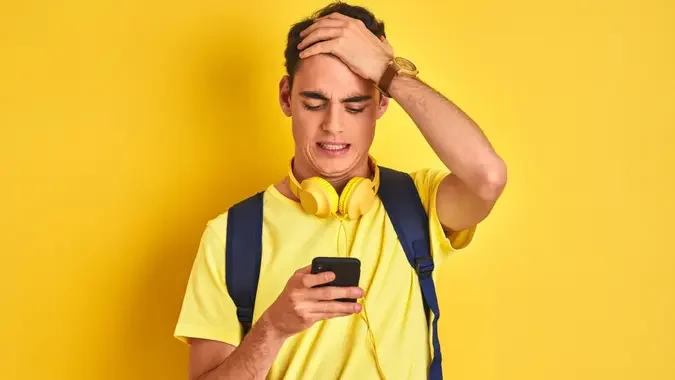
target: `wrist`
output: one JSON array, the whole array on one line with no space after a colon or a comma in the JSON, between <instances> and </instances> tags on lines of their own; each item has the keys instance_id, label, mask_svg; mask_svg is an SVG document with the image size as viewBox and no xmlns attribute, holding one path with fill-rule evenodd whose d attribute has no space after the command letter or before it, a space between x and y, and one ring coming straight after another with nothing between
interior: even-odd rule
<instances>
[{"instance_id":1,"label":"wrist","mask_svg":"<svg viewBox=\"0 0 675 380\"><path fill-rule=\"evenodd\" d=\"M388 93L391 98L396 98L402 96L406 89L412 88L410 86L411 82L417 81L417 78L405 76L406 75L395 75L391 81L388 88Z\"/></svg>"},{"instance_id":2,"label":"wrist","mask_svg":"<svg viewBox=\"0 0 675 380\"><path fill-rule=\"evenodd\" d=\"M260 328L266 339L270 341L275 343L282 344L290 335L286 334L278 328L277 328L269 314L270 313L264 312L257 324Z\"/></svg>"},{"instance_id":3,"label":"wrist","mask_svg":"<svg viewBox=\"0 0 675 380\"><path fill-rule=\"evenodd\" d=\"M372 82L376 83L374 84L379 84L382 78L386 72L391 63L393 59L393 55L384 55L379 61L378 69L375 73L372 78L370 78Z\"/></svg>"},{"instance_id":4,"label":"wrist","mask_svg":"<svg viewBox=\"0 0 675 380\"><path fill-rule=\"evenodd\" d=\"M384 72L376 86L386 97L395 97L391 94L396 92L396 87L400 86L400 82L404 82L409 79L415 80L418 73L419 72L416 66L410 61L401 57L395 57L387 65Z\"/></svg>"}]
</instances>

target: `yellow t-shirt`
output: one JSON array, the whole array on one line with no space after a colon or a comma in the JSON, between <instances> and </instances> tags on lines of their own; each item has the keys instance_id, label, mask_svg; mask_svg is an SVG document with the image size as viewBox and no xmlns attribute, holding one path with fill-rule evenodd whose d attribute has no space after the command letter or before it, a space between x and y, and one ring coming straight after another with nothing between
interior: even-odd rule
<instances>
[{"instance_id":1,"label":"yellow t-shirt","mask_svg":"<svg viewBox=\"0 0 675 380\"><path fill-rule=\"evenodd\" d=\"M275 300L295 271L310 264L315 256L356 256L361 262L360 287L365 290L364 304L368 325L360 314L318 322L310 328L288 339L277 356L267 378L272 379L379 379L374 351L368 330L369 324L382 371L388 379L425 379L433 352L417 275L410 265L380 200L359 220L341 222L335 218L321 219L306 214L299 204L283 195L272 185L266 189L264 196L263 249L258 290L253 317L254 323ZM235 306L228 293L225 281L225 250L227 213L223 213L208 223L203 235L192 270L174 336L185 343L187 337L201 338L225 342L237 346L242 338ZM435 202L438 185L448 172L427 169L411 173L429 217L432 251L436 268L433 275L435 282L445 258L454 250L466 247L473 238L476 226L446 237L436 213Z\"/></svg>"}]
</instances>

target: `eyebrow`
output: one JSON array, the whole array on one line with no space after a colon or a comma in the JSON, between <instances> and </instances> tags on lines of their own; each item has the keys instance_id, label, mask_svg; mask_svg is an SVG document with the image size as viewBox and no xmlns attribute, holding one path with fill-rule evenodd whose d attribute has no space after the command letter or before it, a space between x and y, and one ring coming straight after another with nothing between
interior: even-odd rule
<instances>
[{"instance_id":1,"label":"eyebrow","mask_svg":"<svg viewBox=\"0 0 675 380\"><path fill-rule=\"evenodd\" d=\"M324 93L316 91L301 91L299 94L307 98L328 101L329 99ZM340 100L341 103L356 103L361 102L372 99L372 95L358 95L354 96L351 96Z\"/></svg>"}]
</instances>

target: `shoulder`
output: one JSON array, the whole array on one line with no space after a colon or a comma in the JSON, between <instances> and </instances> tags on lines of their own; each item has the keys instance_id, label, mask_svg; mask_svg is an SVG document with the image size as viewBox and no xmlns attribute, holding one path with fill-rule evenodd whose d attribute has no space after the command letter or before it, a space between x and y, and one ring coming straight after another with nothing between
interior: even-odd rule
<instances>
[{"instance_id":1,"label":"shoulder","mask_svg":"<svg viewBox=\"0 0 675 380\"><path fill-rule=\"evenodd\" d=\"M392 171L399 174L409 176L414 184L417 191L424 202L430 196L432 196L437 190L442 180L451 173L447 169L427 168L422 168L412 171L404 171L393 168L381 167L381 169ZM381 170L381 177L386 177L382 173Z\"/></svg>"},{"instance_id":2,"label":"shoulder","mask_svg":"<svg viewBox=\"0 0 675 380\"><path fill-rule=\"evenodd\" d=\"M249 216L253 213L260 211L258 207L263 205L266 200L263 196L267 191L261 191L247 196L236 201L226 209L211 219L207 221L203 239L211 240L220 244L224 245L227 239L228 223L231 219L231 217L244 215Z\"/></svg>"},{"instance_id":3,"label":"shoulder","mask_svg":"<svg viewBox=\"0 0 675 380\"><path fill-rule=\"evenodd\" d=\"M380 185L388 187L391 186L398 186L402 185L402 179L408 177L405 181L411 180L413 183L427 211L430 205L429 204L435 197L439 186L443 179L451 173L447 169L427 168L422 168L412 171L404 171L394 168L380 166Z\"/></svg>"},{"instance_id":4,"label":"shoulder","mask_svg":"<svg viewBox=\"0 0 675 380\"><path fill-rule=\"evenodd\" d=\"M433 168L429 167L421 168L411 171L406 171L399 169L391 167L380 166L381 178L384 171L388 171L396 173L410 176L413 180L415 184L418 188L428 184L442 180L446 176L451 173L446 169Z\"/></svg>"},{"instance_id":5,"label":"shoulder","mask_svg":"<svg viewBox=\"0 0 675 380\"><path fill-rule=\"evenodd\" d=\"M204 233L203 239L212 240L224 246L226 240L227 232L227 225L229 213L229 209L217 215L213 218L207 221Z\"/></svg>"},{"instance_id":6,"label":"shoulder","mask_svg":"<svg viewBox=\"0 0 675 380\"><path fill-rule=\"evenodd\" d=\"M446 169L427 167L421 168L411 171L405 171L397 168L380 166L381 172L386 171L392 171L399 174L406 174L412 178L415 184L418 188L427 185L431 183L438 182L451 173Z\"/></svg>"},{"instance_id":7,"label":"shoulder","mask_svg":"<svg viewBox=\"0 0 675 380\"><path fill-rule=\"evenodd\" d=\"M422 168L409 173L415 183L415 184L419 192L427 191L434 188L438 186L443 179L451 173L447 169L429 168Z\"/></svg>"}]
</instances>

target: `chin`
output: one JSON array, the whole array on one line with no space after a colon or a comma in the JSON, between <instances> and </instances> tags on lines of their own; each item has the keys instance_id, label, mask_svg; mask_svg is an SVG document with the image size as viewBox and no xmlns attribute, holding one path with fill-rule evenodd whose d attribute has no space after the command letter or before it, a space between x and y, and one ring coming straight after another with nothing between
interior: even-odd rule
<instances>
[{"instance_id":1,"label":"chin","mask_svg":"<svg viewBox=\"0 0 675 380\"><path fill-rule=\"evenodd\" d=\"M332 176L344 174L352 170L356 164L357 156L355 148L349 144L345 146L322 147L318 144L310 150L310 160L315 168L321 175L328 176Z\"/></svg>"}]
</instances>

